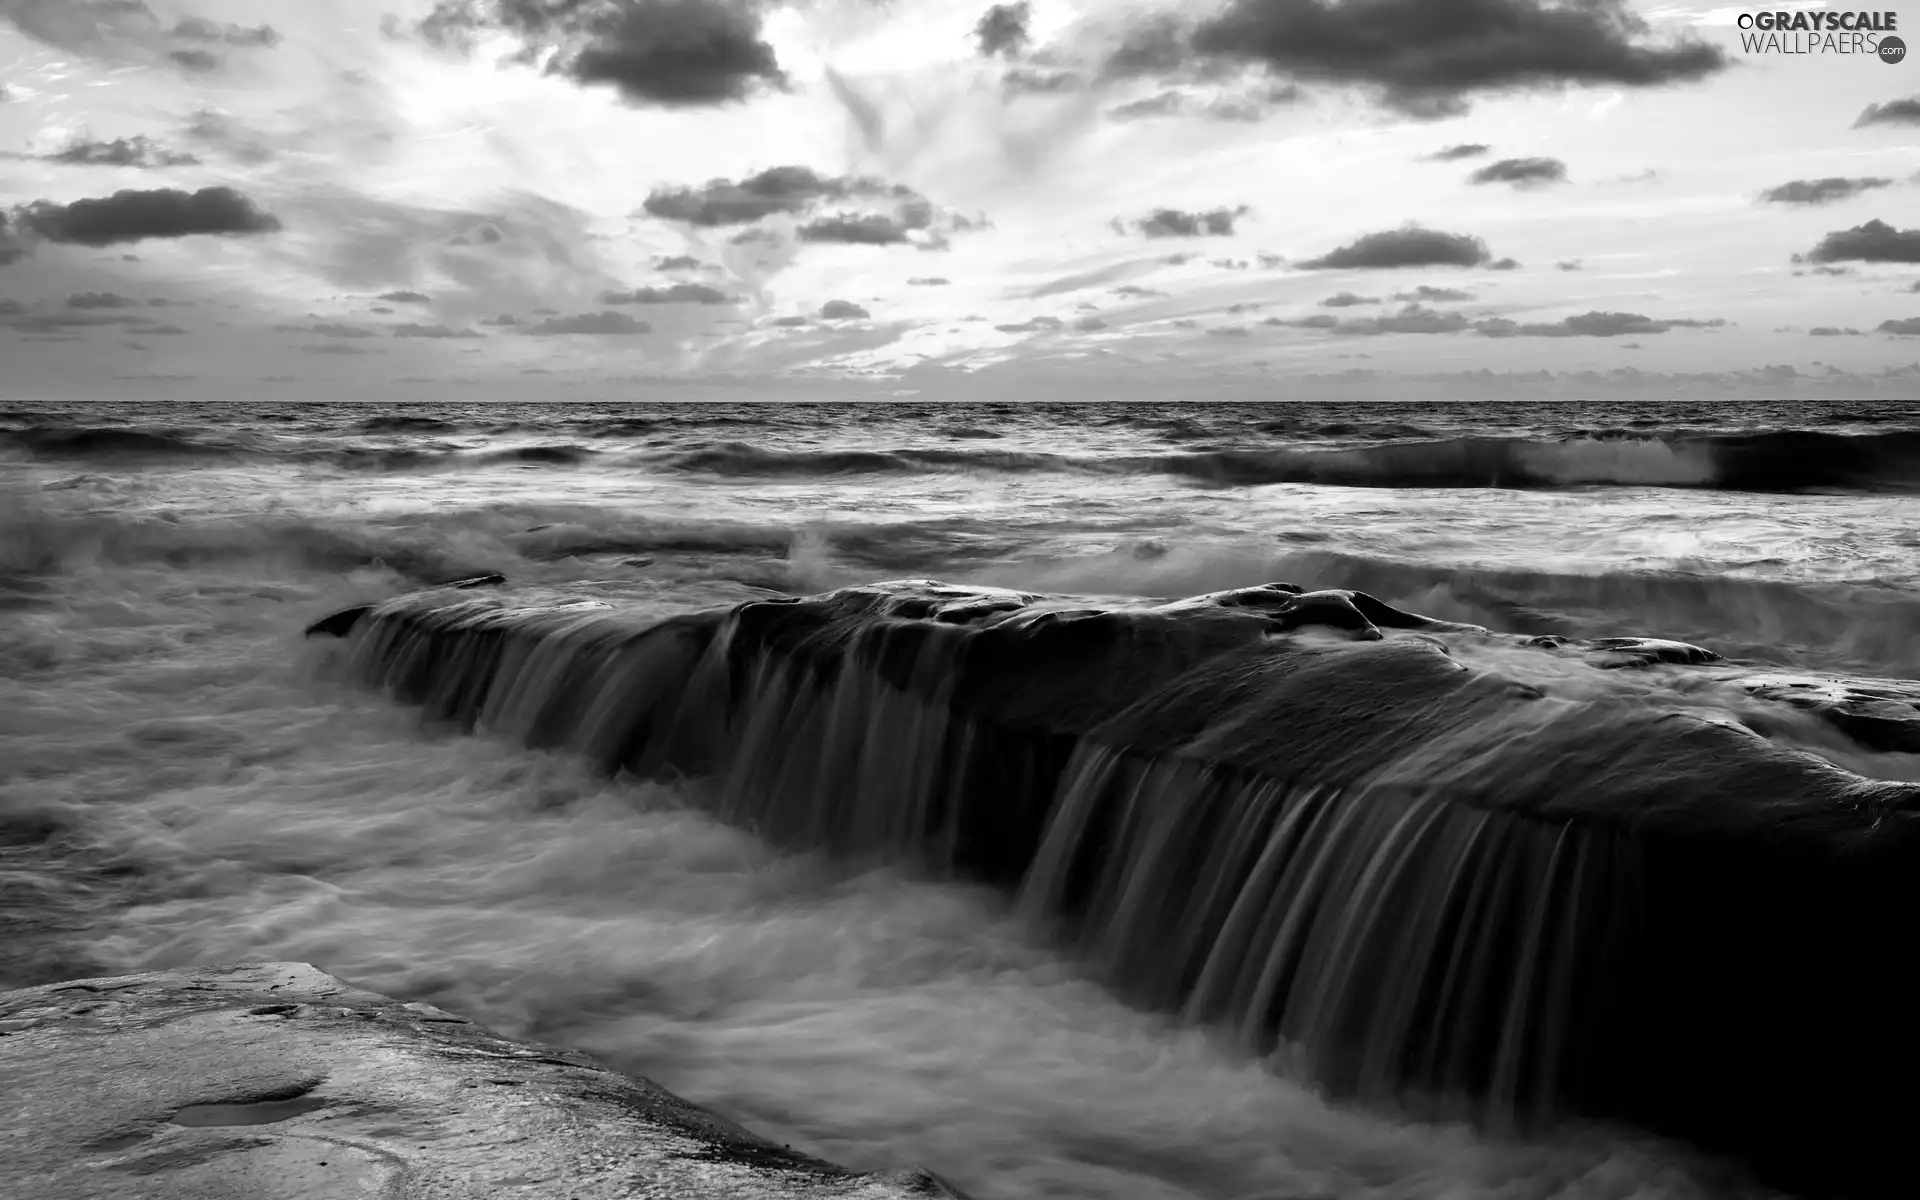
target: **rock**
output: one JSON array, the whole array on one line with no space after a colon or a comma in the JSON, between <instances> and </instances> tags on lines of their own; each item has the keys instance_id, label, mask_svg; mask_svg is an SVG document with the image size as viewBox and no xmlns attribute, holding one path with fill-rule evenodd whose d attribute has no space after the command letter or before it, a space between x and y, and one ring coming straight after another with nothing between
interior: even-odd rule
<instances>
[{"instance_id":1,"label":"rock","mask_svg":"<svg viewBox=\"0 0 1920 1200\"><path fill-rule=\"evenodd\" d=\"M1777 1177L1838 1193L1905 1195L1904 1109L1832 1099L1883 1095L1920 1073L1920 1026L1860 1018L1861 1007L1903 995L1910 913L1920 910L1920 783L1865 777L1762 736L1612 667L1677 662L1707 681L1745 678L1707 650L1661 639L1527 640L1401 612L1363 593L1274 584L1173 601L1058 596L903 580L649 620L616 608L526 607L513 597L417 593L376 606L357 626L354 662L368 681L437 719L584 756L610 771L675 781L692 801L781 845L917 862L1012 890L1129 999L1236 1031L1256 1053L1285 1042L1330 1091L1400 1105L1437 1096L1436 1116L1470 1114L1498 1129L1531 1129L1572 1115L1629 1123L1741 1155ZM1447 648L1502 638L1521 652L1489 671ZM1885 723L1893 710L1833 701L1829 709ZM1572 689L1552 656L1600 668Z\"/></svg>"},{"instance_id":2,"label":"rock","mask_svg":"<svg viewBox=\"0 0 1920 1200\"><path fill-rule=\"evenodd\" d=\"M303 637L325 636L345 638L375 605L356 605L336 611L308 625L303 632ZM504 586L507 582L506 576L498 573L487 573L433 584L426 590L471 590L484 587Z\"/></svg>"},{"instance_id":3,"label":"rock","mask_svg":"<svg viewBox=\"0 0 1920 1200\"><path fill-rule=\"evenodd\" d=\"M0 994L0 1193L36 1200L303 1200L462 1200L514 1195L588 1200L652 1196L689 1200L896 1200L959 1195L925 1172L864 1176L774 1145L642 1079L622 1075L578 1052L515 1041L429 1005L401 1003L293 962L199 967L51 985Z\"/></svg>"},{"instance_id":4,"label":"rock","mask_svg":"<svg viewBox=\"0 0 1920 1200\"><path fill-rule=\"evenodd\" d=\"M1909 681L1847 681L1781 674L1770 674L1742 681L1750 695L1813 711L1860 744L1876 751L1920 754L1920 683Z\"/></svg>"}]
</instances>

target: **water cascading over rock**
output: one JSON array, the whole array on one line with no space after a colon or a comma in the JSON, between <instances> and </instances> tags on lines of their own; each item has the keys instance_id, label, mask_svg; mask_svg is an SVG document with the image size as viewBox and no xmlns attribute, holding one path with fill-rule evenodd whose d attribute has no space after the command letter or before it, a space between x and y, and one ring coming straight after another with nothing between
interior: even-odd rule
<instances>
[{"instance_id":1,"label":"water cascading over rock","mask_svg":"<svg viewBox=\"0 0 1920 1200\"><path fill-rule=\"evenodd\" d=\"M1365 595L1272 585L1172 602L1080 600L909 580L650 620L597 601L543 606L442 590L399 598L314 630L352 636L356 672L406 702L474 731L583 754L608 770L680 781L702 805L778 844L917 864L1005 886L1129 998L1237 1033L1341 1094L1520 1131L1571 1115L1628 1121L1744 1155L1779 1176L1871 1195L1896 1171L1905 1110L1873 1099L1920 1067L1920 1041L1905 1013L1904 931L1920 897L1919 784L1869 779L1728 722L1654 702L1645 688L1554 689L1456 660L1447 640L1500 637L1401 612ZM1515 650L1609 667L1713 660L1699 649L1644 639L1521 646Z\"/></svg>"}]
</instances>

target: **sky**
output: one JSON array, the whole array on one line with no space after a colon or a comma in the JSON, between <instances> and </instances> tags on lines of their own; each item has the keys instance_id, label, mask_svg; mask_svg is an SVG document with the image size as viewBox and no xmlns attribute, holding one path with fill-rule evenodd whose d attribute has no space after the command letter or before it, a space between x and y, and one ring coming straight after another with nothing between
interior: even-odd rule
<instances>
[{"instance_id":1,"label":"sky","mask_svg":"<svg viewBox=\"0 0 1920 1200\"><path fill-rule=\"evenodd\" d=\"M1842 12L1789 0L1816 20L1756 47L1738 8L1606 0L1041 0L1001 4L915 0L0 0L0 398L559 399L880 394L959 399L1811 396L1920 396L1920 64L1876 53L1881 36L1834 31ZM1872 21L1920 42L1920 5Z\"/></svg>"}]
</instances>

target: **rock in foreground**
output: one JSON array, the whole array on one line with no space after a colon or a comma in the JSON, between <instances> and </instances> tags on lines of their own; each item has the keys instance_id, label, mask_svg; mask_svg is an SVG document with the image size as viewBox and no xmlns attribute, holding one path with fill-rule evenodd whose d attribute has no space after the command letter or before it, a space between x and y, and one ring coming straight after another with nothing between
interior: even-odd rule
<instances>
[{"instance_id":1,"label":"rock in foreground","mask_svg":"<svg viewBox=\"0 0 1920 1200\"><path fill-rule=\"evenodd\" d=\"M36 1200L349 1200L456 1200L507 1195L546 1198L660 1197L675 1200L903 1200L958 1195L925 1173L862 1175L780 1148L641 1079L620 1074L579 1053L515 1041L428 1005L404 1003L345 983L302 963L273 963L203 967L55 984L0 995L0 1193Z\"/></svg>"}]
</instances>

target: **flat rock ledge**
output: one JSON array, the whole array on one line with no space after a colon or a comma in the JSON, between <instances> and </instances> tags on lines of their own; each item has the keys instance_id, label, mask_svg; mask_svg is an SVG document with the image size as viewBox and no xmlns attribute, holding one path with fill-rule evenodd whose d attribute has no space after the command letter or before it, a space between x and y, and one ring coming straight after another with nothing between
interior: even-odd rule
<instances>
[{"instance_id":1,"label":"flat rock ledge","mask_svg":"<svg viewBox=\"0 0 1920 1200\"><path fill-rule=\"evenodd\" d=\"M965 1199L929 1173L858 1174L777 1146L646 1081L614 1071L584 1054L510 1039L451 1013L369 992L299 962L219 965L68 982L0 994L0 1194L37 1200L460 1200L467 1197L842 1200Z\"/></svg>"}]
</instances>

